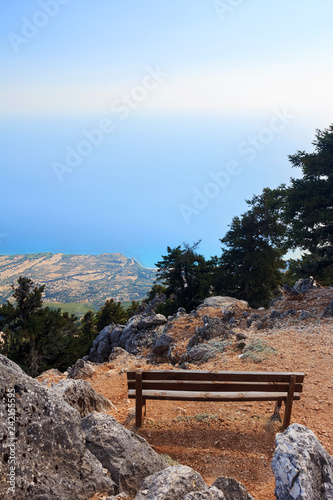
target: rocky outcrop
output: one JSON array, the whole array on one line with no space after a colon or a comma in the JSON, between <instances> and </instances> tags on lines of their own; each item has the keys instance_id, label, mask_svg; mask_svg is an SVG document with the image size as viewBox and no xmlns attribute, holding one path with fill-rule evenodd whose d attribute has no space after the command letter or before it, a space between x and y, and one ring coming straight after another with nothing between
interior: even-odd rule
<instances>
[{"instance_id":1,"label":"rocky outcrop","mask_svg":"<svg viewBox=\"0 0 333 500\"><path fill-rule=\"evenodd\" d=\"M139 352L141 348L153 347L158 337L157 330L168 321L162 314L152 314L148 316L143 314L133 316L125 325L110 325L106 327L99 333L94 342L88 357L89 361L100 363L107 361L114 348L120 347L130 353L135 355Z\"/></svg>"},{"instance_id":2,"label":"rocky outcrop","mask_svg":"<svg viewBox=\"0 0 333 500\"><path fill-rule=\"evenodd\" d=\"M124 491L133 495L139 489L142 482L146 477L168 466L165 462L148 444L145 439L128 430L116 421L113 417L94 412L82 419L82 428L85 434L88 449L95 455L102 464L110 473L113 480L118 486L120 491Z\"/></svg>"},{"instance_id":3,"label":"rocky outcrop","mask_svg":"<svg viewBox=\"0 0 333 500\"><path fill-rule=\"evenodd\" d=\"M251 496L243 485L235 479L226 477L220 476L214 482L212 486L214 486L223 492L225 500L253 500L255 499Z\"/></svg>"},{"instance_id":4,"label":"rocky outcrop","mask_svg":"<svg viewBox=\"0 0 333 500\"><path fill-rule=\"evenodd\" d=\"M190 493L209 489L208 487L202 478L200 474L189 467L181 465L178 465L169 467L146 478L143 482L134 500L183 500L185 496Z\"/></svg>"},{"instance_id":5,"label":"rocky outcrop","mask_svg":"<svg viewBox=\"0 0 333 500\"><path fill-rule=\"evenodd\" d=\"M90 361L97 363L104 363L108 358L112 350L111 341L111 335L114 330L118 329L120 337L123 327L122 325L118 327L114 324L110 324L100 331L94 341L91 349L89 354L87 358Z\"/></svg>"},{"instance_id":6,"label":"rocky outcrop","mask_svg":"<svg viewBox=\"0 0 333 500\"><path fill-rule=\"evenodd\" d=\"M312 276L308 277L310 278L302 279L297 280L292 288L294 292L299 293L303 293L314 288L318 287L317 283L316 282Z\"/></svg>"},{"instance_id":7,"label":"rocky outcrop","mask_svg":"<svg viewBox=\"0 0 333 500\"><path fill-rule=\"evenodd\" d=\"M162 333L160 337L157 340L153 347L152 352L154 354L158 356L160 356L169 351L169 348L173 338L165 333Z\"/></svg>"},{"instance_id":8,"label":"rocky outcrop","mask_svg":"<svg viewBox=\"0 0 333 500\"><path fill-rule=\"evenodd\" d=\"M115 408L113 404L106 398L102 395L97 393L93 388L89 382L82 380L67 380L69 379L61 381L52 388L58 394L70 405L74 408L79 411L82 418L94 411L105 413Z\"/></svg>"},{"instance_id":9,"label":"rocky outcrop","mask_svg":"<svg viewBox=\"0 0 333 500\"><path fill-rule=\"evenodd\" d=\"M278 500L332 500L333 496L333 459L322 446L312 431L301 425L297 424L291 424L283 434L277 434L276 439L276 447L272 463L272 467L276 480L275 494Z\"/></svg>"},{"instance_id":10,"label":"rocky outcrop","mask_svg":"<svg viewBox=\"0 0 333 500\"><path fill-rule=\"evenodd\" d=\"M81 418L79 412L66 403L56 392L43 386L37 381L25 374L15 363L0 355L0 421L1 467L4 479L10 472L11 460L15 454L16 499L25 500L86 500L98 492L115 493L115 485L100 463L86 448L85 436L81 428ZM0 498L14 498L13 494L8 496L7 492L9 485L6 481L0 481ZM9 417L15 417L13 430L8 427ZM15 413L11 406L15 399Z\"/></svg>"},{"instance_id":11,"label":"rocky outcrop","mask_svg":"<svg viewBox=\"0 0 333 500\"><path fill-rule=\"evenodd\" d=\"M93 364L88 361L84 361L83 359L80 359L76 361L76 362L72 367L68 368L68 378L71 379L79 379L91 376L95 371Z\"/></svg>"}]
</instances>

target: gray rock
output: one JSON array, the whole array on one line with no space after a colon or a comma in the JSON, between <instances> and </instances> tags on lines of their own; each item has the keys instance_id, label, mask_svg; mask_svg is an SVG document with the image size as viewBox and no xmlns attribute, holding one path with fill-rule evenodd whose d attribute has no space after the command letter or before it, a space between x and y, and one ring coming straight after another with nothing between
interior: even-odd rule
<instances>
[{"instance_id":1,"label":"gray rock","mask_svg":"<svg viewBox=\"0 0 333 500\"><path fill-rule=\"evenodd\" d=\"M160 337L157 340L152 350L155 355L161 355L169 350L170 344L173 338L163 332Z\"/></svg>"},{"instance_id":2,"label":"gray rock","mask_svg":"<svg viewBox=\"0 0 333 500\"><path fill-rule=\"evenodd\" d=\"M70 405L74 408L79 411L82 418L94 411L105 413L115 408L113 404L106 398L102 394L98 394L93 388L89 382L82 380L67 380L69 379L61 381L51 389L56 392Z\"/></svg>"},{"instance_id":3,"label":"gray rock","mask_svg":"<svg viewBox=\"0 0 333 500\"><path fill-rule=\"evenodd\" d=\"M95 371L93 364L88 361L84 361L83 359L79 359L73 366L68 369L68 378L71 379L79 379L83 377L92 375Z\"/></svg>"},{"instance_id":4,"label":"gray rock","mask_svg":"<svg viewBox=\"0 0 333 500\"><path fill-rule=\"evenodd\" d=\"M214 482L212 486L214 486L223 492L224 496L226 500L253 500L255 499L251 496L243 485L235 479L222 476L219 476Z\"/></svg>"},{"instance_id":5,"label":"gray rock","mask_svg":"<svg viewBox=\"0 0 333 500\"><path fill-rule=\"evenodd\" d=\"M229 310L225 310L224 312L223 310L223 319L228 322L232 318L234 313L233 312Z\"/></svg>"},{"instance_id":6,"label":"gray rock","mask_svg":"<svg viewBox=\"0 0 333 500\"><path fill-rule=\"evenodd\" d=\"M144 313L132 316L125 325L110 325L104 328L95 339L89 355L89 360L98 363L102 363L108 360L110 355L115 348L121 348L136 356L142 348L152 348L157 339L158 333L153 329L158 327L167 323L167 319L162 314L149 314Z\"/></svg>"},{"instance_id":7,"label":"gray rock","mask_svg":"<svg viewBox=\"0 0 333 500\"><path fill-rule=\"evenodd\" d=\"M165 316L161 314L151 314L153 315L141 317L142 318L138 325L138 329L148 329L155 328L159 326L164 325L167 321L167 320Z\"/></svg>"},{"instance_id":8,"label":"gray rock","mask_svg":"<svg viewBox=\"0 0 333 500\"><path fill-rule=\"evenodd\" d=\"M136 359L135 358L135 356L129 353L123 349L119 347L114 347L108 359L108 362L111 362L116 360L119 358L123 358L124 363L127 361Z\"/></svg>"},{"instance_id":9,"label":"gray rock","mask_svg":"<svg viewBox=\"0 0 333 500\"><path fill-rule=\"evenodd\" d=\"M281 312L276 310L272 310L270 315L270 319L280 318L279 317L281 316Z\"/></svg>"},{"instance_id":10,"label":"gray rock","mask_svg":"<svg viewBox=\"0 0 333 500\"><path fill-rule=\"evenodd\" d=\"M82 428L86 436L87 447L110 473L112 478L119 487L119 491L124 491L130 494L134 494L139 488L143 480L148 476L167 467L166 462L150 447L145 439L128 430L116 421L113 417L94 412L82 419Z\"/></svg>"},{"instance_id":11,"label":"gray rock","mask_svg":"<svg viewBox=\"0 0 333 500\"><path fill-rule=\"evenodd\" d=\"M144 314L148 315L154 313L156 308L161 304L165 302L166 298L165 294L160 294L156 293L155 297L147 304L143 302L138 308L138 314Z\"/></svg>"},{"instance_id":12,"label":"gray rock","mask_svg":"<svg viewBox=\"0 0 333 500\"><path fill-rule=\"evenodd\" d=\"M309 276L311 277L304 279L300 279L296 282L292 288L292 290L298 293L302 293L307 291L318 286L316 282L313 277Z\"/></svg>"},{"instance_id":13,"label":"gray rock","mask_svg":"<svg viewBox=\"0 0 333 500\"><path fill-rule=\"evenodd\" d=\"M226 338L230 337L230 333L221 319L217 318L213 318L209 316L205 315L202 318L204 326L196 328L195 335L200 338L204 340L209 340L216 337L221 337Z\"/></svg>"},{"instance_id":14,"label":"gray rock","mask_svg":"<svg viewBox=\"0 0 333 500\"><path fill-rule=\"evenodd\" d=\"M291 424L284 433L277 434L276 439L276 447L272 462L272 467L276 480L275 494L278 500L332 500L333 496L333 459L322 446L312 431L299 424Z\"/></svg>"},{"instance_id":15,"label":"gray rock","mask_svg":"<svg viewBox=\"0 0 333 500\"><path fill-rule=\"evenodd\" d=\"M86 449L85 436L81 428L81 420L79 412L71 407L54 391L45 387L24 373L15 363L0 355L0 435L1 453L0 462L3 475L9 473L9 461L11 457L11 437L7 422L10 408L7 404L9 391L14 390L16 404L15 437L16 498L23 500L86 500L98 492L115 493L115 485L109 476L103 471L101 463ZM0 497L5 499L8 486L6 481L0 481Z\"/></svg>"},{"instance_id":16,"label":"gray rock","mask_svg":"<svg viewBox=\"0 0 333 500\"><path fill-rule=\"evenodd\" d=\"M182 356L181 362L192 362L196 363L201 362L205 362L214 357L218 354L223 352L229 344L231 343L227 341L223 341L211 340L209 342L197 345L188 350L186 354Z\"/></svg>"},{"instance_id":17,"label":"gray rock","mask_svg":"<svg viewBox=\"0 0 333 500\"><path fill-rule=\"evenodd\" d=\"M247 301L239 300L235 298L224 296L216 296L214 297L210 297L205 299L203 303L199 306L198 306L197 310L206 307L210 307L221 308L224 310L230 309L234 309L235 306L240 309L246 309L249 307Z\"/></svg>"},{"instance_id":18,"label":"gray rock","mask_svg":"<svg viewBox=\"0 0 333 500\"><path fill-rule=\"evenodd\" d=\"M322 315L322 317L333 317L333 300L331 300L329 304L325 309Z\"/></svg>"},{"instance_id":19,"label":"gray rock","mask_svg":"<svg viewBox=\"0 0 333 500\"><path fill-rule=\"evenodd\" d=\"M300 317L301 320L303 320L307 319L311 317L311 313L310 312L306 310L302 310Z\"/></svg>"},{"instance_id":20,"label":"gray rock","mask_svg":"<svg viewBox=\"0 0 333 500\"><path fill-rule=\"evenodd\" d=\"M146 478L143 482L134 500L183 500L184 496L192 492L206 490L208 487L200 475L200 474L189 467L181 465L178 465L169 467Z\"/></svg>"},{"instance_id":21,"label":"gray rock","mask_svg":"<svg viewBox=\"0 0 333 500\"><path fill-rule=\"evenodd\" d=\"M112 349L111 344L111 334L116 326L115 324L110 324L103 329L97 336L94 341L91 349L89 355L89 360L96 363L104 363L108 358L110 354Z\"/></svg>"},{"instance_id":22,"label":"gray rock","mask_svg":"<svg viewBox=\"0 0 333 500\"><path fill-rule=\"evenodd\" d=\"M183 500L225 500L226 498L221 490L217 489L214 485L208 489L203 491L196 492L192 492L186 495Z\"/></svg>"}]
</instances>

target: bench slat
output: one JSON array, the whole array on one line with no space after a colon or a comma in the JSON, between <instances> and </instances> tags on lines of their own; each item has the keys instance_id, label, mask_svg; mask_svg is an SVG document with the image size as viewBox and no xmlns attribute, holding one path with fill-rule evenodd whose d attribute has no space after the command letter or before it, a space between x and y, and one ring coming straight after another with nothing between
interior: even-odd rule
<instances>
[{"instance_id":1,"label":"bench slat","mask_svg":"<svg viewBox=\"0 0 333 500\"><path fill-rule=\"evenodd\" d=\"M143 390L164 390L189 391L212 392L234 392L247 391L257 392L261 391L268 392L288 392L289 388L289 384L284 383L280 384L273 382L262 382L256 383L250 382L236 383L228 382L224 383L212 381L203 382L199 381L195 381L165 380L161 381L147 380L143 380L142 384ZM128 383L128 389L135 389L136 387L135 381L130 380ZM295 392L302 392L302 384L295 384Z\"/></svg>"},{"instance_id":2,"label":"bench slat","mask_svg":"<svg viewBox=\"0 0 333 500\"><path fill-rule=\"evenodd\" d=\"M230 371L226 372L220 371L216 372L204 371L180 370L154 370L150 371L142 371L143 380L187 380L210 381L253 382L274 382L289 383L291 374L296 376L296 383L302 383L304 379L304 374L295 372L234 372ZM135 371L129 371L127 375L128 380L135 380Z\"/></svg>"},{"instance_id":3,"label":"bench slat","mask_svg":"<svg viewBox=\"0 0 333 500\"><path fill-rule=\"evenodd\" d=\"M177 391L163 391L143 390L142 395L143 399L158 400L200 401L263 401L286 400L288 396L288 392L281 393L271 392L214 392L202 392L190 391L185 393ZM129 398L131 399L135 398L136 394L135 390L130 389L129 392ZM300 393L294 393L294 400L300 400Z\"/></svg>"}]
</instances>

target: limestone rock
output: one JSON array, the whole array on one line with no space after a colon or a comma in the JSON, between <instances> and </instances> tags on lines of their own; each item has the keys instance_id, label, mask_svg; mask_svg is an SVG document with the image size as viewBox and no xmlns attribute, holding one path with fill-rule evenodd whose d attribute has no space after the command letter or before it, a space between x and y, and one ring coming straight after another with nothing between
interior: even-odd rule
<instances>
[{"instance_id":1,"label":"limestone rock","mask_svg":"<svg viewBox=\"0 0 333 500\"><path fill-rule=\"evenodd\" d=\"M68 377L70 379L80 379L80 378L92 375L95 371L93 364L88 361L84 361L83 359L80 359L76 361L76 363L69 369L68 374L69 372Z\"/></svg>"},{"instance_id":2,"label":"limestone rock","mask_svg":"<svg viewBox=\"0 0 333 500\"><path fill-rule=\"evenodd\" d=\"M211 297L205 299L203 303L196 310L206 307L210 307L221 308L224 310L229 310L233 311L236 309L246 309L249 307L247 301L239 300L235 298L223 296L217 296Z\"/></svg>"},{"instance_id":3,"label":"limestone rock","mask_svg":"<svg viewBox=\"0 0 333 500\"><path fill-rule=\"evenodd\" d=\"M308 277L310 278L302 279L297 280L292 288L295 292L300 293L306 292L307 291L318 286L316 282L313 277Z\"/></svg>"},{"instance_id":4,"label":"limestone rock","mask_svg":"<svg viewBox=\"0 0 333 500\"><path fill-rule=\"evenodd\" d=\"M182 500L189 493L208 489L208 487L202 478L200 474L189 467L181 465L177 465L175 466L169 467L146 478L143 482L134 500Z\"/></svg>"},{"instance_id":5,"label":"limestone rock","mask_svg":"<svg viewBox=\"0 0 333 500\"><path fill-rule=\"evenodd\" d=\"M173 338L163 332L160 337L157 340L152 350L155 355L161 355L169 350L170 345Z\"/></svg>"},{"instance_id":6,"label":"limestone rock","mask_svg":"<svg viewBox=\"0 0 333 500\"><path fill-rule=\"evenodd\" d=\"M253 500L255 499L251 496L243 485L235 479L222 476L219 476L214 482L212 486L214 486L223 492L225 500Z\"/></svg>"},{"instance_id":7,"label":"limestone rock","mask_svg":"<svg viewBox=\"0 0 333 500\"><path fill-rule=\"evenodd\" d=\"M325 309L322 315L322 317L333 317L333 300L331 300L329 304Z\"/></svg>"},{"instance_id":8,"label":"limestone rock","mask_svg":"<svg viewBox=\"0 0 333 500\"><path fill-rule=\"evenodd\" d=\"M186 495L183 500L226 500L226 498L221 490L220 490L214 486L213 486L208 489L203 491L196 492L192 492Z\"/></svg>"},{"instance_id":9,"label":"limestone rock","mask_svg":"<svg viewBox=\"0 0 333 500\"><path fill-rule=\"evenodd\" d=\"M79 412L71 407L54 391L45 387L24 373L15 363L0 355L0 434L1 454L0 461L2 473L7 474L9 465L11 437L8 431L7 419L10 409L8 402L9 391L14 390L16 404L15 411L15 419L16 493L15 498L22 500L85 500L98 492L115 494L115 486L112 480L103 470L101 463L86 450L85 436L81 428L81 420ZM4 499L8 486L6 482L0 480L0 497Z\"/></svg>"},{"instance_id":10,"label":"limestone rock","mask_svg":"<svg viewBox=\"0 0 333 500\"><path fill-rule=\"evenodd\" d=\"M333 496L333 459L322 446L313 432L304 426L297 424L293 424L288 427L284 433L277 434L276 439L276 447L272 463L272 467L276 480L275 494L278 500L332 500Z\"/></svg>"},{"instance_id":11,"label":"limestone rock","mask_svg":"<svg viewBox=\"0 0 333 500\"><path fill-rule=\"evenodd\" d=\"M89 360L96 363L104 363L108 358L112 350L111 343L111 335L116 326L115 324L110 324L100 331L94 341L91 349L89 355Z\"/></svg>"},{"instance_id":12,"label":"limestone rock","mask_svg":"<svg viewBox=\"0 0 333 500\"><path fill-rule=\"evenodd\" d=\"M145 439L128 430L120 424L111 416L95 412L82 419L82 428L86 436L87 447L110 473L112 478L119 487L120 491L124 491L133 495L138 490L143 480L148 476L164 469L167 465L165 461L151 448Z\"/></svg>"},{"instance_id":13,"label":"limestone rock","mask_svg":"<svg viewBox=\"0 0 333 500\"><path fill-rule=\"evenodd\" d=\"M89 382L82 380L68 380L63 380L54 386L52 390L56 391L68 404L79 411L82 418L94 411L105 413L115 408L113 404L106 398L102 394L98 394L93 388Z\"/></svg>"}]
</instances>

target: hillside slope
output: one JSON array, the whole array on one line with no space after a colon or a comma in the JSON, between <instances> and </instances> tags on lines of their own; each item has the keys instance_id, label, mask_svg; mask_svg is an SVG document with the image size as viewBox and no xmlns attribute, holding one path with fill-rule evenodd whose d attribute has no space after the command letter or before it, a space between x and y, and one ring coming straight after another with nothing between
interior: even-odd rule
<instances>
[{"instance_id":1,"label":"hillside slope","mask_svg":"<svg viewBox=\"0 0 333 500\"><path fill-rule=\"evenodd\" d=\"M11 284L15 283L20 276L25 276L32 279L37 285L46 284L44 300L48 302L95 302L102 305L109 298L122 301L138 300L143 298L150 289L155 279L155 270L143 268L139 263L120 254L82 255L42 253L38 254L18 255L10 255L0 256L0 303L9 298L12 294Z\"/></svg>"}]
</instances>

